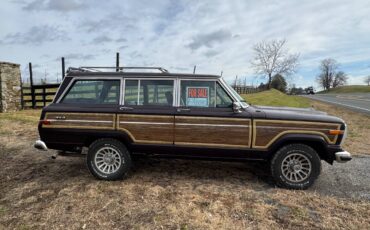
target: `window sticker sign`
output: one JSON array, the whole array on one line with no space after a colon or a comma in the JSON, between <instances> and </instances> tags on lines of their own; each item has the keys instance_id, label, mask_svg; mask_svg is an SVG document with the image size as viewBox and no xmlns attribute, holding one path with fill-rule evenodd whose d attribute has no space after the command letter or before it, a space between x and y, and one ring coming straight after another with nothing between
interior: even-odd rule
<instances>
[{"instance_id":1,"label":"window sticker sign","mask_svg":"<svg viewBox=\"0 0 370 230\"><path fill-rule=\"evenodd\" d=\"M187 87L186 90L186 104L187 106L198 107L209 107L209 87Z\"/></svg>"}]
</instances>

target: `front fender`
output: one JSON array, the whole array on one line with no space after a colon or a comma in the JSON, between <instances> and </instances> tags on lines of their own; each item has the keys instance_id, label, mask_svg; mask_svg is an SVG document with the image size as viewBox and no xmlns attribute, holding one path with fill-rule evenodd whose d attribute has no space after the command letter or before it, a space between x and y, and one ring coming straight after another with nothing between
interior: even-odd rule
<instances>
[{"instance_id":1,"label":"front fender","mask_svg":"<svg viewBox=\"0 0 370 230\"><path fill-rule=\"evenodd\" d=\"M300 134L296 133L298 134L286 134L280 137L269 147L268 151L270 155L270 157L277 151L282 147L285 145L293 143L300 143L308 145L311 147L319 154L320 158L326 161L331 164L332 164L335 158L335 156L334 152L338 150L340 150L340 146L336 146L330 145L327 142L322 136L313 134ZM335 149L335 151L331 150Z\"/></svg>"}]
</instances>

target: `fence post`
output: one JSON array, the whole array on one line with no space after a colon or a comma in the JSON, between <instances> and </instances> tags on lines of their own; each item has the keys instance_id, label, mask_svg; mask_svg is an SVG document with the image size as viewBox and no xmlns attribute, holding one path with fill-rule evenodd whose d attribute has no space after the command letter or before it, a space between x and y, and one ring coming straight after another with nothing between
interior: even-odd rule
<instances>
[{"instance_id":1,"label":"fence post","mask_svg":"<svg viewBox=\"0 0 370 230\"><path fill-rule=\"evenodd\" d=\"M64 57L61 58L62 64L62 81L64 79L65 73L65 62Z\"/></svg>"},{"instance_id":2,"label":"fence post","mask_svg":"<svg viewBox=\"0 0 370 230\"><path fill-rule=\"evenodd\" d=\"M24 107L23 92L23 87L22 76L20 76L20 80L21 94L21 108L23 111Z\"/></svg>"},{"instance_id":3,"label":"fence post","mask_svg":"<svg viewBox=\"0 0 370 230\"><path fill-rule=\"evenodd\" d=\"M46 105L46 87L44 86L42 90L42 92L43 96L42 94L43 100L43 107L47 106Z\"/></svg>"},{"instance_id":4,"label":"fence post","mask_svg":"<svg viewBox=\"0 0 370 230\"><path fill-rule=\"evenodd\" d=\"M32 104L32 108L35 108L36 106L35 95L35 91L33 81L32 67L32 63L30 61L29 66L30 82L31 96Z\"/></svg>"},{"instance_id":5,"label":"fence post","mask_svg":"<svg viewBox=\"0 0 370 230\"><path fill-rule=\"evenodd\" d=\"M119 72L119 52L117 52L116 55L116 72Z\"/></svg>"}]
</instances>

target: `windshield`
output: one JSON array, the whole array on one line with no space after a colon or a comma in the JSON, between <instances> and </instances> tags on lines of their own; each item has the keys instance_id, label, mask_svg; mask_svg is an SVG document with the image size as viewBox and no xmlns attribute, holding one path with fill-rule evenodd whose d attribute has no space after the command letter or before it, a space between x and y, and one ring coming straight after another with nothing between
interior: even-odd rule
<instances>
[{"instance_id":1,"label":"windshield","mask_svg":"<svg viewBox=\"0 0 370 230\"><path fill-rule=\"evenodd\" d=\"M227 82L222 79L222 81L224 84L229 90L237 100L241 102L243 106L247 107L248 105L245 99L240 96Z\"/></svg>"}]
</instances>

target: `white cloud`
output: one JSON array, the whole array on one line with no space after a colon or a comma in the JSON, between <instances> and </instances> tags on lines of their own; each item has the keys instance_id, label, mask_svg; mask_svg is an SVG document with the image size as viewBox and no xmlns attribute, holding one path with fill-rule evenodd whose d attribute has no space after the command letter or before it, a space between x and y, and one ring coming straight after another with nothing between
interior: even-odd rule
<instances>
[{"instance_id":1,"label":"white cloud","mask_svg":"<svg viewBox=\"0 0 370 230\"><path fill-rule=\"evenodd\" d=\"M81 9L88 6L83 4L78 1L72 0L47 0L49 1L43 0L35 0L29 3L24 3L23 9L26 10L32 11L47 10L52 10L64 12L73 11Z\"/></svg>"},{"instance_id":2,"label":"white cloud","mask_svg":"<svg viewBox=\"0 0 370 230\"><path fill-rule=\"evenodd\" d=\"M347 73L355 79L370 72L370 68L352 63L370 63L370 29L370 2L366 0L348 1L344 0L302 1L289 0L285 1L247 1L243 0L225 1L218 0L198 1L145 0L141 1L89 1L88 5L76 0L59 1L36 0L29 3L4 3L0 9L0 21L5 22L0 24L0 59L14 61L25 65L27 61L49 63L51 70L61 68L54 58L71 54L81 54L80 59L76 55L68 63L75 65L114 65L115 52L121 52L121 62L125 65L156 65L182 72L192 72L193 66L197 64L197 72L217 74L223 71L225 78L230 81L236 76L246 76L249 84L258 82L250 65L253 44L262 40L286 38L289 51L300 53L300 68L296 77L291 76L298 87L314 84L320 60L330 57L337 59ZM86 58L88 54L95 59ZM23 9L29 9L26 15Z\"/></svg>"}]
</instances>

